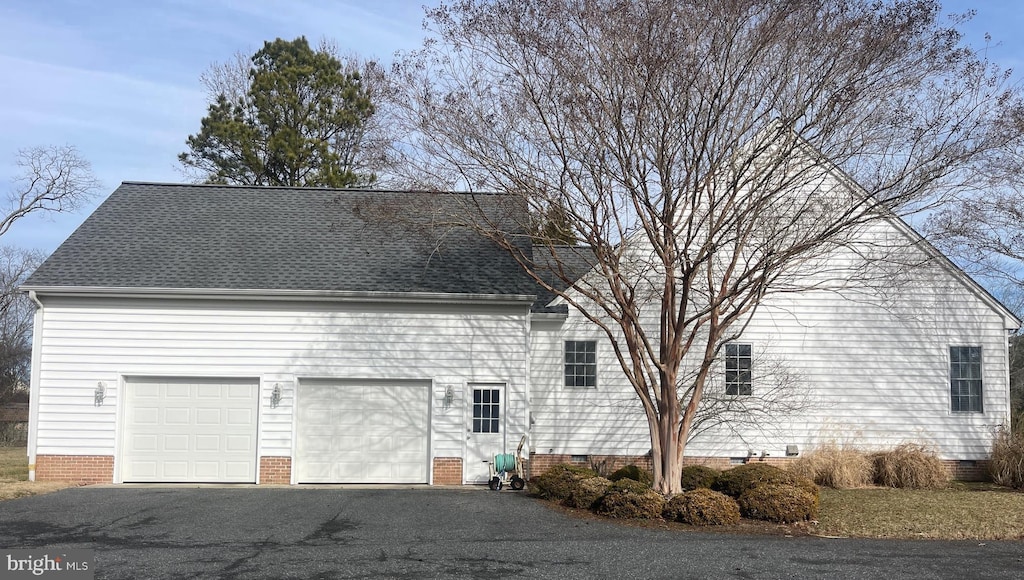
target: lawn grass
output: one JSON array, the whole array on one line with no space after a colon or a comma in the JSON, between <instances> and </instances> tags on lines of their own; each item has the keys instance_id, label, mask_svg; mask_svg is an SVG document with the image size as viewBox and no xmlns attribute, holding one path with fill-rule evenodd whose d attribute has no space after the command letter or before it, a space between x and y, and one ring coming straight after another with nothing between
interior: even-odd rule
<instances>
[{"instance_id":1,"label":"lawn grass","mask_svg":"<svg viewBox=\"0 0 1024 580\"><path fill-rule=\"evenodd\" d=\"M25 447L0 447L0 482L17 481L27 481L29 472L27 455Z\"/></svg>"},{"instance_id":2,"label":"lawn grass","mask_svg":"<svg viewBox=\"0 0 1024 580\"><path fill-rule=\"evenodd\" d=\"M28 459L25 447L0 447L0 501L55 491L73 485L65 482L28 482Z\"/></svg>"},{"instance_id":3,"label":"lawn grass","mask_svg":"<svg viewBox=\"0 0 1024 580\"><path fill-rule=\"evenodd\" d=\"M828 536L886 538L955 539L987 540L1024 539L1024 494L992 486L953 484L948 489L934 490L913 490L882 488L873 488L838 490L822 488L819 521L813 533Z\"/></svg>"}]
</instances>

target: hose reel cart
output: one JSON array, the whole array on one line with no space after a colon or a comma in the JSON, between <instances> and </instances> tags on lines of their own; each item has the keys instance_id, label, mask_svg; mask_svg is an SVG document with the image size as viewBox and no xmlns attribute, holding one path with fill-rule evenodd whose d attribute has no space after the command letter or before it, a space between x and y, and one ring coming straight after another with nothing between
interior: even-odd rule
<instances>
[{"instance_id":1,"label":"hose reel cart","mask_svg":"<svg viewBox=\"0 0 1024 580\"><path fill-rule=\"evenodd\" d=\"M525 486L525 465L526 461L522 454L528 436L524 435L521 439L515 454L496 454L492 461L488 462L489 474L488 487L495 491L500 490L503 486L508 485L514 490L522 490Z\"/></svg>"}]
</instances>

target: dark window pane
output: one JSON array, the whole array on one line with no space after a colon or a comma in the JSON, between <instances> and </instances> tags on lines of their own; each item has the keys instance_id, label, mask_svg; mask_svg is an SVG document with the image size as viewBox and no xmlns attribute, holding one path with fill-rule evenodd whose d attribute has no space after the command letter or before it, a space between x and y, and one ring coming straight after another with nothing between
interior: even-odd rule
<instances>
[{"instance_id":1,"label":"dark window pane","mask_svg":"<svg viewBox=\"0 0 1024 580\"><path fill-rule=\"evenodd\" d=\"M481 394L480 390L476 389L474 389L474 403L480 403L481 401Z\"/></svg>"},{"instance_id":2,"label":"dark window pane","mask_svg":"<svg viewBox=\"0 0 1024 580\"><path fill-rule=\"evenodd\" d=\"M730 343L725 345L725 383L727 395L750 395L752 391L752 348L750 344L742 344Z\"/></svg>"},{"instance_id":3,"label":"dark window pane","mask_svg":"<svg viewBox=\"0 0 1024 580\"><path fill-rule=\"evenodd\" d=\"M482 432L481 429L481 420L479 419L474 419L473 422L473 431L477 433Z\"/></svg>"},{"instance_id":4,"label":"dark window pane","mask_svg":"<svg viewBox=\"0 0 1024 580\"><path fill-rule=\"evenodd\" d=\"M564 366L564 385L570 387L579 387L594 386L596 382L596 341L565 341Z\"/></svg>"},{"instance_id":5,"label":"dark window pane","mask_svg":"<svg viewBox=\"0 0 1024 580\"><path fill-rule=\"evenodd\" d=\"M499 395L500 391L498 390L493 390L492 395L492 403L496 404L500 402L499 399Z\"/></svg>"},{"instance_id":6,"label":"dark window pane","mask_svg":"<svg viewBox=\"0 0 1024 580\"><path fill-rule=\"evenodd\" d=\"M498 431L498 425L499 423L496 419L491 421L491 432L493 433L497 433Z\"/></svg>"},{"instance_id":7,"label":"dark window pane","mask_svg":"<svg viewBox=\"0 0 1024 580\"><path fill-rule=\"evenodd\" d=\"M950 347L950 378L951 410L955 412L983 412L983 376L981 347Z\"/></svg>"}]
</instances>

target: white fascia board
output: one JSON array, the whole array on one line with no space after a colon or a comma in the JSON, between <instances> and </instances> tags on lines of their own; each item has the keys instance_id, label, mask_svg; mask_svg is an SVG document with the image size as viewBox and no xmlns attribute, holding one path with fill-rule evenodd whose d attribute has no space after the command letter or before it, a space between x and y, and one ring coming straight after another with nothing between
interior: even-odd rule
<instances>
[{"instance_id":1,"label":"white fascia board","mask_svg":"<svg viewBox=\"0 0 1024 580\"><path fill-rule=\"evenodd\" d=\"M243 289L134 288L128 287L70 287L20 286L21 292L33 292L41 298L45 296L111 297L122 298L172 298L195 299L318 301L349 302L435 303L454 304L485 303L499 305L528 305L533 303L535 296L530 295L474 294L461 294L414 292L364 292L317 290Z\"/></svg>"},{"instance_id":2,"label":"white fascia board","mask_svg":"<svg viewBox=\"0 0 1024 580\"><path fill-rule=\"evenodd\" d=\"M531 312L531 320L547 320L562 321L568 318L568 312L563 313L557 312Z\"/></svg>"}]
</instances>

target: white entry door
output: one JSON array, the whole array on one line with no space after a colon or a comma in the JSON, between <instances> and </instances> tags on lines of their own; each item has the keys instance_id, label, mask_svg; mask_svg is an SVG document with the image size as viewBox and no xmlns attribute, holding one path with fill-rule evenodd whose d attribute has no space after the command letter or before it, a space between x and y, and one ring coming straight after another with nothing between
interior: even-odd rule
<instances>
[{"instance_id":1,"label":"white entry door","mask_svg":"<svg viewBox=\"0 0 1024 580\"><path fill-rule=\"evenodd\" d=\"M129 380L125 386L125 409L122 454L120 460L121 482L235 482L254 483L256 478L257 421L258 407L258 381L252 379L141 378Z\"/></svg>"},{"instance_id":2,"label":"white entry door","mask_svg":"<svg viewBox=\"0 0 1024 580\"><path fill-rule=\"evenodd\" d=\"M506 453L505 385L497 384L470 384L469 389L469 405L467 405L467 443L466 460L464 466L464 483L486 483L489 476L488 462L493 461L494 455Z\"/></svg>"}]
</instances>

